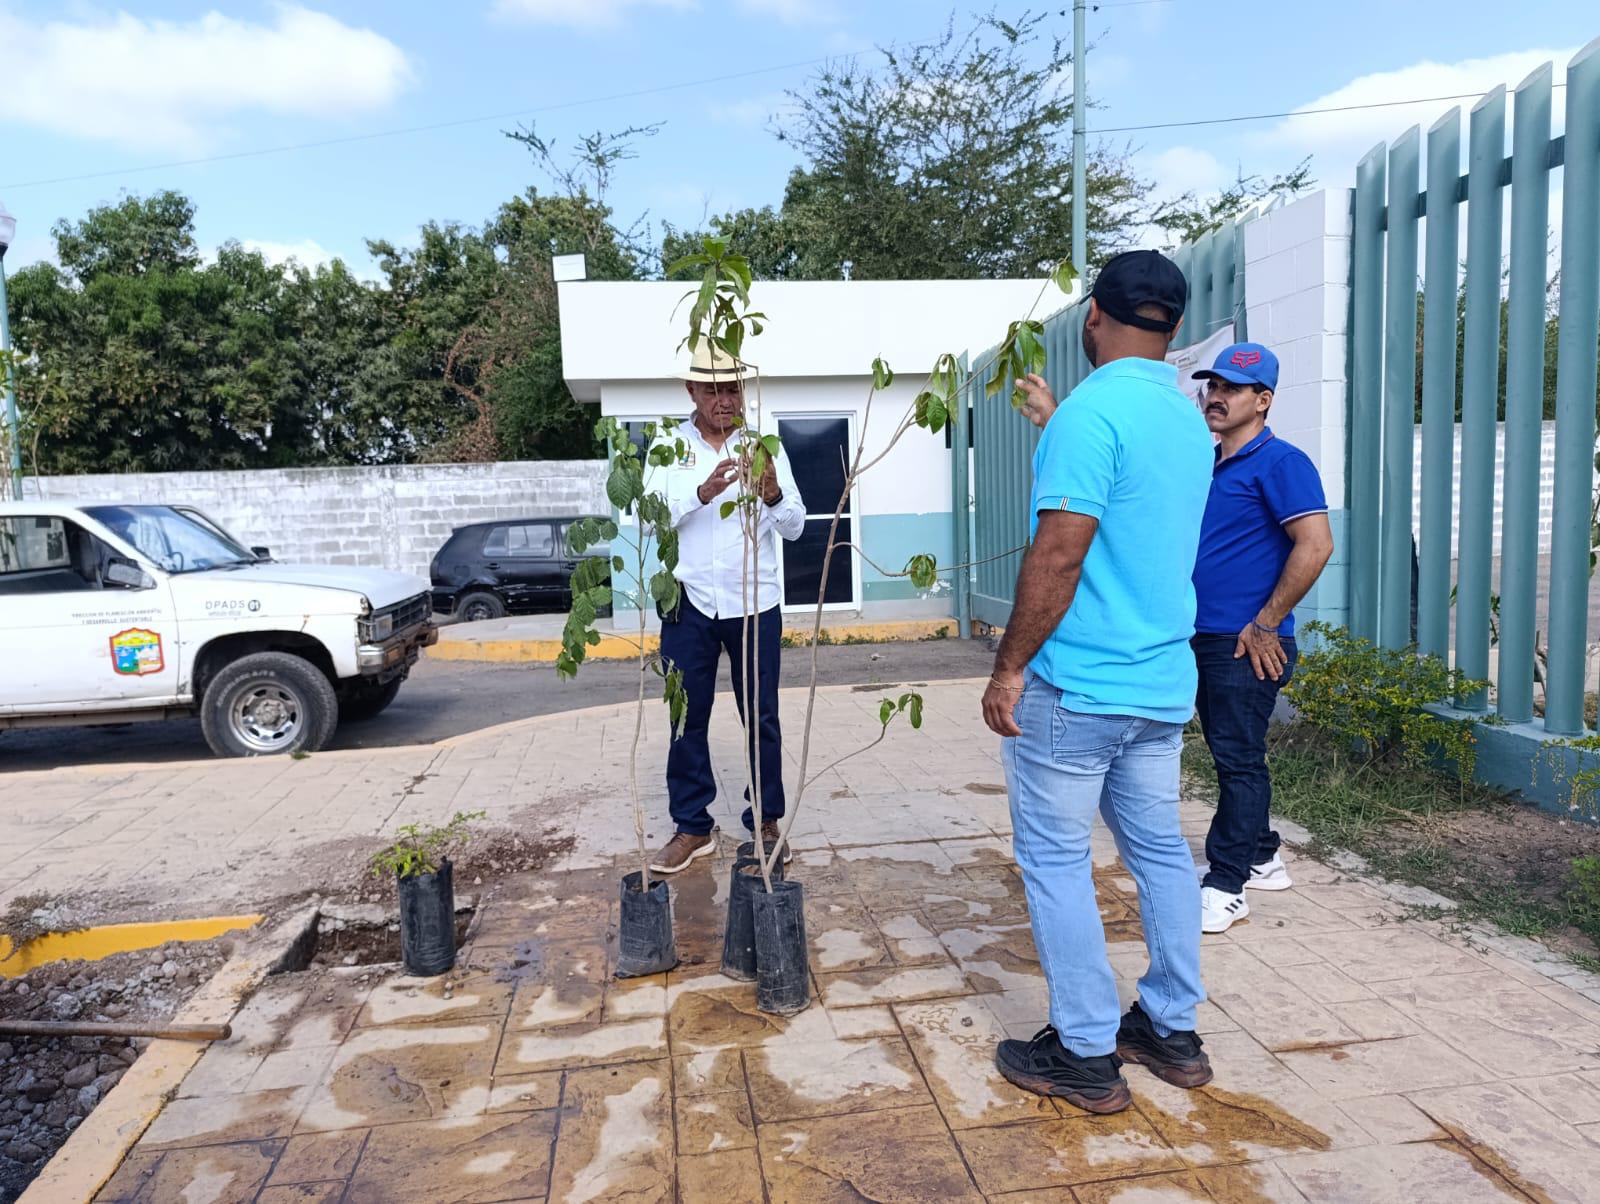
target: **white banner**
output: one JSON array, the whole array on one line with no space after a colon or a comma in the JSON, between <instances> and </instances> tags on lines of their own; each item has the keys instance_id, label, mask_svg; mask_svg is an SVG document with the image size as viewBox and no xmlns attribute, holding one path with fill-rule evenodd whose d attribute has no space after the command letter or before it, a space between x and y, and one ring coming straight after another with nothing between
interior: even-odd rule
<instances>
[{"instance_id":1,"label":"white banner","mask_svg":"<svg viewBox=\"0 0 1600 1204\"><path fill-rule=\"evenodd\" d=\"M1236 341L1233 324L1229 322L1199 344L1171 352L1165 357L1167 362L1178 367L1178 387L1198 405L1202 386L1204 382L1192 379L1193 372L1212 365L1222 349Z\"/></svg>"}]
</instances>

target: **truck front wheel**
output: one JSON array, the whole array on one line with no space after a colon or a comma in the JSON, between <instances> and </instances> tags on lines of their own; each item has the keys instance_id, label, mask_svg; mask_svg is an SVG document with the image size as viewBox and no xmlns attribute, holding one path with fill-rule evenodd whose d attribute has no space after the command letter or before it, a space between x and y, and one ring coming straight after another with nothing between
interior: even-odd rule
<instances>
[{"instance_id":1,"label":"truck front wheel","mask_svg":"<svg viewBox=\"0 0 1600 1204\"><path fill-rule=\"evenodd\" d=\"M338 722L338 699L330 682L319 669L303 658L288 653L266 652L241 657L218 672L205 691L200 708L203 732L210 747L219 756L253 756L318 751L332 738Z\"/></svg>"}]
</instances>

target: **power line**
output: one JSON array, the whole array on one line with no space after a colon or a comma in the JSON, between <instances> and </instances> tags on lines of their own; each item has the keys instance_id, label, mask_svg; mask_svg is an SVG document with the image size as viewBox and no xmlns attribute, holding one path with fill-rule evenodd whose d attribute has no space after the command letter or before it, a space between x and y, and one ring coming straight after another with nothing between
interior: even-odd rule
<instances>
[{"instance_id":1,"label":"power line","mask_svg":"<svg viewBox=\"0 0 1600 1204\"><path fill-rule=\"evenodd\" d=\"M1468 93L1329 107L1317 109L1305 109L1175 122L1166 122L1096 129L1088 131L1094 134L1104 134L1215 125L1284 118L1293 118L1354 111L1408 106L1421 104L1470 99L1476 100L1484 96L1483 92ZM1553 84L1556 89L1566 87L1565 82Z\"/></svg>"},{"instance_id":2,"label":"power line","mask_svg":"<svg viewBox=\"0 0 1600 1204\"><path fill-rule=\"evenodd\" d=\"M344 145L434 131L643 97L815 66L872 52L872 48L709 77L702 77L652 87L513 110L373 132L138 166L0 185L0 189L13 190L114 177L138 173L201 165Z\"/></svg>"}]
</instances>

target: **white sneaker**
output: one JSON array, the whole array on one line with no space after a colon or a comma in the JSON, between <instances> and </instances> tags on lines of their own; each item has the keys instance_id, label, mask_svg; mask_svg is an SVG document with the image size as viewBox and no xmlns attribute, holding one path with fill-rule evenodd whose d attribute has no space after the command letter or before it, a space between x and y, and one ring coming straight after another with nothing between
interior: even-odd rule
<instances>
[{"instance_id":1,"label":"white sneaker","mask_svg":"<svg viewBox=\"0 0 1600 1204\"><path fill-rule=\"evenodd\" d=\"M1281 891L1291 888L1293 883L1279 854L1274 854L1270 860L1252 866L1251 876L1245 884L1247 888L1270 891Z\"/></svg>"},{"instance_id":2,"label":"white sneaker","mask_svg":"<svg viewBox=\"0 0 1600 1204\"><path fill-rule=\"evenodd\" d=\"M1213 887L1201 887L1202 911L1201 932L1211 934L1224 932L1235 922L1249 915L1249 906L1243 893L1229 894Z\"/></svg>"}]
</instances>

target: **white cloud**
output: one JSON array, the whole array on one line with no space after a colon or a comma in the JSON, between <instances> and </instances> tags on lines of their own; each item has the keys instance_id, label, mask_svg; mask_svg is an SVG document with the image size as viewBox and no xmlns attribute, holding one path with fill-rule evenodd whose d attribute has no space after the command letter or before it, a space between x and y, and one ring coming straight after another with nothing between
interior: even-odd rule
<instances>
[{"instance_id":1,"label":"white cloud","mask_svg":"<svg viewBox=\"0 0 1600 1204\"><path fill-rule=\"evenodd\" d=\"M1312 154L1314 173L1322 185L1350 184L1358 161L1379 141L1391 141L1416 124L1425 138L1428 128L1455 104L1463 107L1463 151L1466 143L1466 114L1478 96L1503 83L1511 90L1542 63L1555 62L1554 81L1560 83L1576 48L1537 48L1451 63L1424 61L1403 68L1361 76L1339 88L1297 107L1297 111L1383 103L1404 99L1463 95L1475 98L1458 101L1440 101L1286 118L1252 139L1262 150L1280 150L1295 160ZM1558 130L1564 105L1564 92L1557 91L1553 107Z\"/></svg>"},{"instance_id":2,"label":"white cloud","mask_svg":"<svg viewBox=\"0 0 1600 1204\"><path fill-rule=\"evenodd\" d=\"M793 101L784 92L774 92L712 105L708 109L709 116L715 121L726 124L750 128L763 128L770 119L793 106Z\"/></svg>"},{"instance_id":3,"label":"white cloud","mask_svg":"<svg viewBox=\"0 0 1600 1204\"><path fill-rule=\"evenodd\" d=\"M738 8L750 13L773 16L788 24L827 23L839 21L840 15L835 5L828 0L738 0Z\"/></svg>"},{"instance_id":4,"label":"white cloud","mask_svg":"<svg viewBox=\"0 0 1600 1204\"><path fill-rule=\"evenodd\" d=\"M269 264L278 265L294 261L307 268L312 268L329 263L340 257L312 239L307 238L291 243L268 240L248 239L241 240L241 244L245 249L259 252Z\"/></svg>"},{"instance_id":5,"label":"white cloud","mask_svg":"<svg viewBox=\"0 0 1600 1204\"><path fill-rule=\"evenodd\" d=\"M681 11L697 8L696 0L496 0L491 11L493 16L505 20L558 25L592 29L611 27L620 24L624 15L635 9L666 8Z\"/></svg>"},{"instance_id":6,"label":"white cloud","mask_svg":"<svg viewBox=\"0 0 1600 1204\"><path fill-rule=\"evenodd\" d=\"M1139 171L1151 180L1158 198L1167 199L1191 192L1201 196L1217 192L1232 182L1236 174L1215 155L1204 149L1187 146L1178 146L1158 152L1139 163Z\"/></svg>"},{"instance_id":7,"label":"white cloud","mask_svg":"<svg viewBox=\"0 0 1600 1204\"><path fill-rule=\"evenodd\" d=\"M285 3L267 24L238 19L213 11L187 22L139 18L124 12L101 17L39 22L0 12L0 45L6 46L7 71L0 92L0 119L141 150L199 151L215 142L222 118L249 111L326 116L373 110L389 103L410 81L412 72L403 50L378 33L346 25L328 14Z\"/></svg>"}]
</instances>

